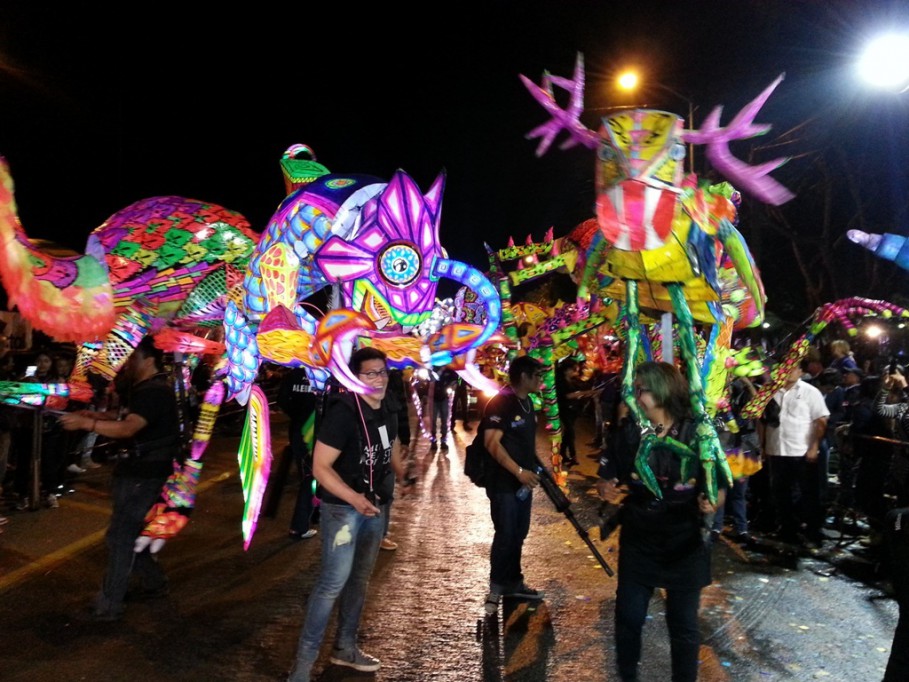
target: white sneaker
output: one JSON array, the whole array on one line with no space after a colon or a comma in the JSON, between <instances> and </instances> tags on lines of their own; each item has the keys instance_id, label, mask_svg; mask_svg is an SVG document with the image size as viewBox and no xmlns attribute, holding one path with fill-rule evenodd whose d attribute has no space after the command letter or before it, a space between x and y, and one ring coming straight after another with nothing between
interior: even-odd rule
<instances>
[{"instance_id":1,"label":"white sneaker","mask_svg":"<svg viewBox=\"0 0 909 682\"><path fill-rule=\"evenodd\" d=\"M66 472L73 474L80 474L85 473L86 469L85 469L74 463L67 467Z\"/></svg>"},{"instance_id":2,"label":"white sneaker","mask_svg":"<svg viewBox=\"0 0 909 682\"><path fill-rule=\"evenodd\" d=\"M59 508L59 503L57 497L53 494L49 494L46 499L46 503L47 507L51 509L55 509Z\"/></svg>"}]
</instances>

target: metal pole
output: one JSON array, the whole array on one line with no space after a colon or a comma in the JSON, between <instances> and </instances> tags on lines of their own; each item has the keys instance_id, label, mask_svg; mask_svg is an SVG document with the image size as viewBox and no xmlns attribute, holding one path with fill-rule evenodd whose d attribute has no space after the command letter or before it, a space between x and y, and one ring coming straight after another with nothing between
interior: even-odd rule
<instances>
[{"instance_id":1,"label":"metal pole","mask_svg":"<svg viewBox=\"0 0 909 682\"><path fill-rule=\"evenodd\" d=\"M688 146L689 152L689 171L694 174L695 170L694 144L689 142ZM689 109L688 110L688 120L689 130L694 130L694 121L693 123L694 107L691 99L687 100Z\"/></svg>"},{"instance_id":2,"label":"metal pole","mask_svg":"<svg viewBox=\"0 0 909 682\"><path fill-rule=\"evenodd\" d=\"M38 510L40 506L40 482L43 423L44 419L43 410L39 409L34 410L32 438L32 459L29 504L28 508L32 511Z\"/></svg>"}]
</instances>

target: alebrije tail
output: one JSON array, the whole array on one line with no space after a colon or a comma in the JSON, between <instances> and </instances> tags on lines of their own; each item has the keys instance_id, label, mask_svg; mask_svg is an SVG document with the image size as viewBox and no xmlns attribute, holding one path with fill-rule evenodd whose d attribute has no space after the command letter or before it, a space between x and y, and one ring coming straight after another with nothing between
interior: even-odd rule
<instances>
[{"instance_id":1,"label":"alebrije tail","mask_svg":"<svg viewBox=\"0 0 909 682\"><path fill-rule=\"evenodd\" d=\"M65 258L48 255L34 246L25 233L19 221L14 196L14 184L5 160L0 159L0 277L8 295L10 305L15 305L23 316L35 327L44 331L60 341L83 342L97 340L104 337L113 324L115 314L111 287L105 265L88 255Z\"/></svg>"},{"instance_id":2,"label":"alebrije tail","mask_svg":"<svg viewBox=\"0 0 909 682\"><path fill-rule=\"evenodd\" d=\"M269 414L268 401L260 387L254 385L251 389L247 412L247 418L241 438L238 454L241 480L245 503L242 524L242 530L244 542L244 550L248 549L255 531L263 497L269 476L272 462L272 454L270 442Z\"/></svg>"}]
</instances>

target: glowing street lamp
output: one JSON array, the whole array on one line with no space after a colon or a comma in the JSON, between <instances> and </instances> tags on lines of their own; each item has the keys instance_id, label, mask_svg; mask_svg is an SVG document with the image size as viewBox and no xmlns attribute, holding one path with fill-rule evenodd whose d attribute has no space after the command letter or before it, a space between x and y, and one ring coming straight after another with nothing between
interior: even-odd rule
<instances>
[{"instance_id":1,"label":"glowing street lamp","mask_svg":"<svg viewBox=\"0 0 909 682\"><path fill-rule=\"evenodd\" d=\"M639 82L639 76L634 70L627 70L621 73L620 73L616 81L619 88L620 89L627 92L632 92L636 89Z\"/></svg>"},{"instance_id":2,"label":"glowing street lamp","mask_svg":"<svg viewBox=\"0 0 909 682\"><path fill-rule=\"evenodd\" d=\"M620 72L616 79L616 84L619 89L628 93L632 93L639 89L642 81L640 74L635 69L627 69ZM691 99L662 83L647 81L644 87L651 87L660 89L680 99L688 104L688 111L687 124L689 130L694 130L694 124L693 117L695 107ZM689 171L694 172L694 148L693 144L689 144Z\"/></svg>"},{"instance_id":3,"label":"glowing street lamp","mask_svg":"<svg viewBox=\"0 0 909 682\"><path fill-rule=\"evenodd\" d=\"M876 38L869 43L859 60L857 67L858 74L864 81L876 87L901 92L909 91L909 34L889 33Z\"/></svg>"}]
</instances>

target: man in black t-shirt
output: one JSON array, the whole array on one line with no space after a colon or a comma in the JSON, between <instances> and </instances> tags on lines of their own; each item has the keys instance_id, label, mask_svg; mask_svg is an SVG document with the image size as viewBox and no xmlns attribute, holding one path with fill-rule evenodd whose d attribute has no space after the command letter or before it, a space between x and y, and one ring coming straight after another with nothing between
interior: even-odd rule
<instances>
[{"instance_id":1,"label":"man in black t-shirt","mask_svg":"<svg viewBox=\"0 0 909 682\"><path fill-rule=\"evenodd\" d=\"M539 484L539 476L534 472L541 463L536 454L536 424L533 404L529 394L539 389L541 364L528 356L522 356L515 359L509 367L509 385L490 400L486 407L481 425L486 449L498 465L493 467L487 489L495 532L490 553L490 587L485 606L488 615L495 613L503 596L523 599L540 600L543 594L525 585L521 565L523 543L529 530L532 497L531 489Z\"/></svg>"},{"instance_id":2,"label":"man in black t-shirt","mask_svg":"<svg viewBox=\"0 0 909 682\"><path fill-rule=\"evenodd\" d=\"M402 479L404 474L400 448L391 448L397 434L396 414L385 408L384 399L388 381L385 354L375 348L364 347L352 354L350 370L373 390L369 394L338 394L328 406L319 430L314 451L314 474L323 490L320 524L322 539L321 571L308 601L307 612L298 644L295 668L289 679L293 682L309 682L312 667L318 655L335 601L339 601L337 636L330 662L365 672L379 670L379 660L361 651L357 645L358 628L369 580L385 529L385 517L394 492L395 478Z\"/></svg>"},{"instance_id":3,"label":"man in black t-shirt","mask_svg":"<svg viewBox=\"0 0 909 682\"><path fill-rule=\"evenodd\" d=\"M113 509L106 539L108 550L108 563L101 590L92 603L90 618L101 622L121 619L131 571L140 574L144 589L137 595L146 598L162 596L168 591L167 580L154 555L147 546L140 552L134 552L135 542L145 525L145 516L158 499L163 485L174 469L174 460L180 455L179 420L175 393L162 370L162 352L155 347L151 337L145 337L133 352L124 368L124 377L130 381L127 403L130 410L123 420L116 420L114 415L86 411L61 415L59 420L65 430L86 430L115 440L131 440L127 456L119 460L113 474L112 487Z\"/></svg>"}]
</instances>

